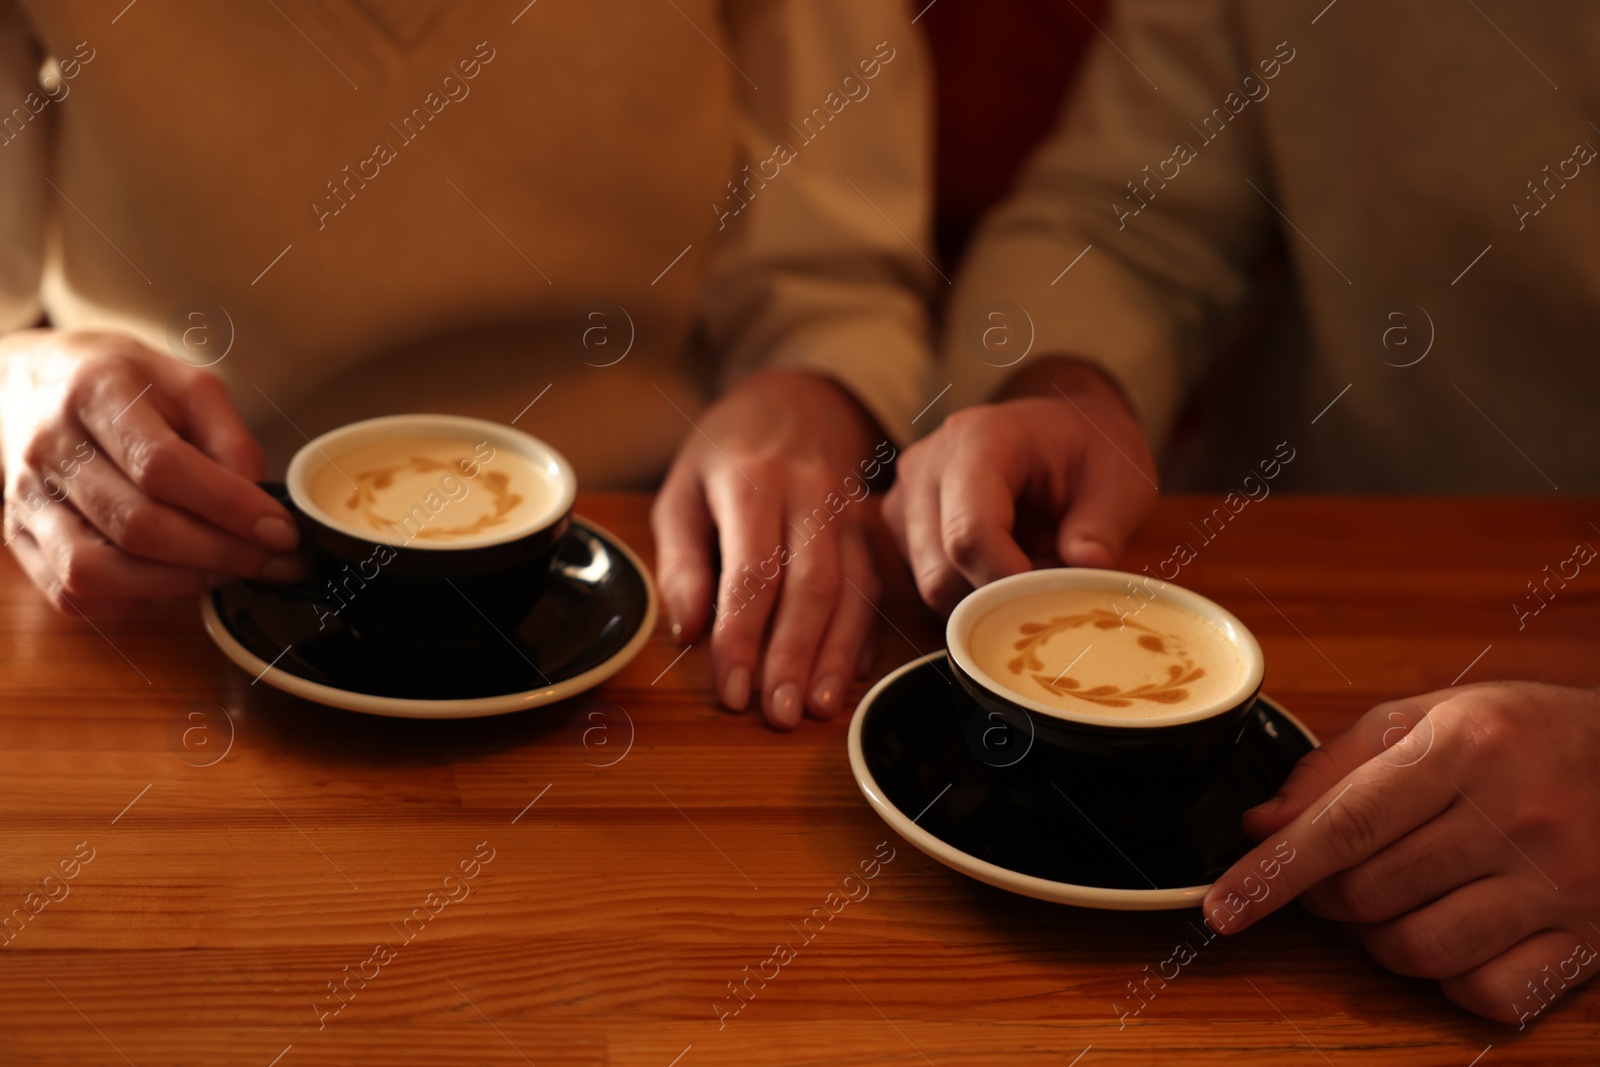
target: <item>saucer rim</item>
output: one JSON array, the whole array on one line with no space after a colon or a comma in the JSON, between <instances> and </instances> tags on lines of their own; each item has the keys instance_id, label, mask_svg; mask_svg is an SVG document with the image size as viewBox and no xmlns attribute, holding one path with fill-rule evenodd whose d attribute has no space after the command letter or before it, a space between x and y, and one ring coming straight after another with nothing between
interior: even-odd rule
<instances>
[{"instance_id":1,"label":"saucer rim","mask_svg":"<svg viewBox=\"0 0 1600 1067\"><path fill-rule=\"evenodd\" d=\"M888 799L868 768L861 741L865 723L884 690L904 675L949 655L943 649L914 658L886 675L870 688L855 708L848 736L849 761L857 785L873 810L908 843L952 869L987 884L1036 899L1100 910L1133 911L1175 910L1199 905L1212 884L1160 889L1118 889L1078 885L1020 873L979 858L956 848L918 825ZM1279 703L1262 693L1259 697L1291 723L1315 748L1322 744L1313 731Z\"/></svg>"},{"instance_id":2,"label":"saucer rim","mask_svg":"<svg viewBox=\"0 0 1600 1067\"><path fill-rule=\"evenodd\" d=\"M361 693L304 679L256 656L229 631L216 609L213 590L200 597L202 621L208 636L232 663L273 687L313 702L350 711L387 717L421 719L466 719L505 714L552 704L596 687L617 674L640 653L655 631L658 613L658 594L648 569L631 547L604 526L574 515L571 523L598 535L623 556L642 578L646 597L646 611L637 629L625 645L603 662L575 676L536 689L487 697L439 699L398 698Z\"/></svg>"}]
</instances>

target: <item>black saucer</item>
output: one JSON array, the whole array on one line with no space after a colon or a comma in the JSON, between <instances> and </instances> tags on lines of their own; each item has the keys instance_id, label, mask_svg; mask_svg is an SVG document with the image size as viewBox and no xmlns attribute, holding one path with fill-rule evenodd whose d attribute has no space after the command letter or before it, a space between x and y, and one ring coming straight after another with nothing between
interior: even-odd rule
<instances>
[{"instance_id":1,"label":"black saucer","mask_svg":"<svg viewBox=\"0 0 1600 1067\"><path fill-rule=\"evenodd\" d=\"M230 659L259 679L309 699L357 711L413 717L465 717L511 711L552 702L591 688L620 670L642 647L654 626L657 600L642 563L620 540L591 524L576 518L558 550L550 582L516 625L498 626L486 619L403 644L366 635L336 617L329 618L312 606L320 594L314 588L241 582L218 588L202 600L207 632Z\"/></svg>"},{"instance_id":2,"label":"black saucer","mask_svg":"<svg viewBox=\"0 0 1600 1067\"><path fill-rule=\"evenodd\" d=\"M984 760L972 741L974 722L982 729L982 711L953 679L942 651L902 667L881 681L863 700L851 729L851 759L859 785L880 815L913 844L948 865L989 883L1029 895L1083 906L1128 909L1161 909L1196 905L1211 882L1253 846L1240 827L1241 812L1271 797L1298 759L1317 745L1311 732L1270 699L1261 696L1215 784L1192 807L1161 824L1134 829L1117 825L1116 813L1098 809L1093 798L1063 781L1047 792L1017 789L991 752Z\"/></svg>"}]
</instances>

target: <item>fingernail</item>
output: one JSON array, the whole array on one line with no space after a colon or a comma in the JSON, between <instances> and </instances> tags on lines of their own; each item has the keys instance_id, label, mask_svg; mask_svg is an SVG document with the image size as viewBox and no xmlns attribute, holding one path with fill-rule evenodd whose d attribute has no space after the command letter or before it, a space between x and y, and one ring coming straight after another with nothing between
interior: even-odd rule
<instances>
[{"instance_id":1,"label":"fingernail","mask_svg":"<svg viewBox=\"0 0 1600 1067\"><path fill-rule=\"evenodd\" d=\"M680 636L682 629L681 620L685 614L682 609L681 598L676 595L675 583L669 578L663 578L660 583L661 593L666 615L670 621L670 628L672 636L676 639Z\"/></svg>"},{"instance_id":2,"label":"fingernail","mask_svg":"<svg viewBox=\"0 0 1600 1067\"><path fill-rule=\"evenodd\" d=\"M274 516L267 516L258 520L254 527L254 533L258 541L266 547L276 550L287 550L295 548L299 541L299 534L295 525L288 520Z\"/></svg>"},{"instance_id":3,"label":"fingernail","mask_svg":"<svg viewBox=\"0 0 1600 1067\"><path fill-rule=\"evenodd\" d=\"M771 696L768 716L773 725L783 729L792 729L799 724L803 711L800 688L796 682L785 682L775 688Z\"/></svg>"},{"instance_id":4,"label":"fingernail","mask_svg":"<svg viewBox=\"0 0 1600 1067\"><path fill-rule=\"evenodd\" d=\"M675 621L670 624L670 633L674 640L681 640L683 629L681 624Z\"/></svg>"},{"instance_id":5,"label":"fingernail","mask_svg":"<svg viewBox=\"0 0 1600 1067\"><path fill-rule=\"evenodd\" d=\"M276 582L293 582L304 576L305 568L303 561L298 556L281 556L268 559L262 566L261 575L264 580Z\"/></svg>"},{"instance_id":6,"label":"fingernail","mask_svg":"<svg viewBox=\"0 0 1600 1067\"><path fill-rule=\"evenodd\" d=\"M722 703L731 710L740 711L745 709L749 701L751 685L751 677L749 669L740 665L730 670L724 680L721 693Z\"/></svg>"},{"instance_id":7,"label":"fingernail","mask_svg":"<svg viewBox=\"0 0 1600 1067\"><path fill-rule=\"evenodd\" d=\"M1073 566L1096 568L1110 568L1115 562L1115 553L1108 547L1096 541L1085 539L1074 540L1069 546L1066 562Z\"/></svg>"},{"instance_id":8,"label":"fingernail","mask_svg":"<svg viewBox=\"0 0 1600 1067\"><path fill-rule=\"evenodd\" d=\"M1247 811L1247 814L1251 814L1263 816L1269 816L1279 809L1284 804L1284 797L1278 795Z\"/></svg>"},{"instance_id":9,"label":"fingernail","mask_svg":"<svg viewBox=\"0 0 1600 1067\"><path fill-rule=\"evenodd\" d=\"M839 705L842 699L844 687L842 680L836 675L827 675L814 686L811 697L811 703L815 712L825 717L832 717L839 709Z\"/></svg>"}]
</instances>

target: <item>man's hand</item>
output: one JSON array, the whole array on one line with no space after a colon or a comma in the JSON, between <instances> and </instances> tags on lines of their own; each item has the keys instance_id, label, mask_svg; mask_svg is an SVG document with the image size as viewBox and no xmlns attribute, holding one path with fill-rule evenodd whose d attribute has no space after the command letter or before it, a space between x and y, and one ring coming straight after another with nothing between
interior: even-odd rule
<instances>
[{"instance_id":1,"label":"man's hand","mask_svg":"<svg viewBox=\"0 0 1600 1067\"><path fill-rule=\"evenodd\" d=\"M216 377L115 334L35 330L8 335L0 344L5 370L0 406L5 486L5 539L28 575L58 609L93 616L124 616L151 599L195 594L229 576L274 580L297 578L303 566L293 554L299 535L288 512L253 482L262 475L263 456Z\"/></svg>"},{"instance_id":2,"label":"man's hand","mask_svg":"<svg viewBox=\"0 0 1600 1067\"><path fill-rule=\"evenodd\" d=\"M1501 1022L1525 1024L1600 968L1600 691L1529 683L1494 683L1448 689L1376 707L1344 735L1301 760L1276 798L1245 814L1245 829L1263 843L1220 878L1204 899L1207 922L1224 934L1242 930L1298 896L1309 911L1324 918L1358 924L1369 954L1382 966L1404 975L1437 979L1445 996L1468 1010Z\"/></svg>"},{"instance_id":3,"label":"man's hand","mask_svg":"<svg viewBox=\"0 0 1600 1067\"><path fill-rule=\"evenodd\" d=\"M755 692L769 723L783 730L797 726L805 710L822 719L840 712L850 679L870 668L880 583L863 525L867 482L895 453L866 412L841 387L813 374L773 371L748 378L707 411L680 450L652 509L652 527L658 550L658 577L676 636L692 642L717 618L711 640L719 698L729 709L744 710ZM756 689L757 663L769 622L771 633Z\"/></svg>"},{"instance_id":4,"label":"man's hand","mask_svg":"<svg viewBox=\"0 0 1600 1067\"><path fill-rule=\"evenodd\" d=\"M1031 568L1035 559L1089 567L1110 567L1157 500L1155 466L1142 433L1119 389L1102 372L1082 363L1047 358L1014 381L1007 393L1037 395L958 411L900 459L896 483L885 503L884 515L912 569L923 600L946 614L974 587Z\"/></svg>"}]
</instances>

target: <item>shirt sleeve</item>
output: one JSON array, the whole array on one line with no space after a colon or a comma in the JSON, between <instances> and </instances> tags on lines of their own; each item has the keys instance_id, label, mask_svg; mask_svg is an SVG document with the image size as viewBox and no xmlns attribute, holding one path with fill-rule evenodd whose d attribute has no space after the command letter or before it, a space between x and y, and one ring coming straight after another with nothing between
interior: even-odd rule
<instances>
[{"instance_id":1,"label":"shirt sleeve","mask_svg":"<svg viewBox=\"0 0 1600 1067\"><path fill-rule=\"evenodd\" d=\"M44 243L46 149L50 142L49 111L58 106L40 86L41 50L28 20L12 0L0 0L0 333L34 325L42 314L39 295ZM65 86L57 74L50 84Z\"/></svg>"},{"instance_id":2,"label":"shirt sleeve","mask_svg":"<svg viewBox=\"0 0 1600 1067\"><path fill-rule=\"evenodd\" d=\"M1104 38L1090 52L1081 82L1057 130L1027 168L1014 194L986 220L970 252L950 309L941 360L952 386L945 411L986 400L1013 374L1026 354L1072 355L1097 365L1121 384L1151 442L1162 441L1187 389L1200 377L1229 320L1244 302L1273 219L1256 111L1269 106L1273 78L1293 78L1291 46L1277 54L1243 57L1227 0L1125 0L1114 5Z\"/></svg>"},{"instance_id":3,"label":"shirt sleeve","mask_svg":"<svg viewBox=\"0 0 1600 1067\"><path fill-rule=\"evenodd\" d=\"M929 398L933 361L926 298L937 274L931 256L931 123L927 63L921 42L903 4L876 0L748 0L729 9L736 84L742 87L735 177L711 209L718 216L718 250L702 294L701 322L713 349L723 356L723 386L762 368L801 369L828 376L851 392L899 444L910 440L913 420Z\"/></svg>"}]
</instances>

